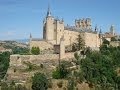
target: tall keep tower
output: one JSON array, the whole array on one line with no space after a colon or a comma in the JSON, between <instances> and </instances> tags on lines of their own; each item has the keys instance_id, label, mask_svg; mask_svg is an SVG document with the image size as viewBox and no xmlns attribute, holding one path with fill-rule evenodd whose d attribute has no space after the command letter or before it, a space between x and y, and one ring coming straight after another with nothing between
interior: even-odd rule
<instances>
[{"instance_id":1,"label":"tall keep tower","mask_svg":"<svg viewBox=\"0 0 120 90\"><path fill-rule=\"evenodd\" d=\"M53 40L54 38L54 19L51 15L50 7L48 5L48 9L46 17L44 21L43 22L44 26L43 24L43 39L48 40Z\"/></svg>"},{"instance_id":2,"label":"tall keep tower","mask_svg":"<svg viewBox=\"0 0 120 90\"><path fill-rule=\"evenodd\" d=\"M54 44L60 44L60 38L63 36L64 32L64 20L63 19L61 20L57 18L54 18L51 14L50 7L48 7L48 9L46 17L44 21L43 22L44 26L43 24L43 39L44 39L50 42L54 42Z\"/></svg>"}]
</instances>

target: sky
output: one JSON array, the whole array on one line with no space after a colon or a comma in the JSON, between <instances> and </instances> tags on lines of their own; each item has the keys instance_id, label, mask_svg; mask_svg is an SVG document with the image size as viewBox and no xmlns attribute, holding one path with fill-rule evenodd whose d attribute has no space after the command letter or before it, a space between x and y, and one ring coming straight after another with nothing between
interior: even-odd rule
<instances>
[{"instance_id":1,"label":"sky","mask_svg":"<svg viewBox=\"0 0 120 90\"><path fill-rule=\"evenodd\" d=\"M21 39L25 39L29 38L30 32L32 35L32 37L37 38L42 38L43 34L43 20L46 16L47 11L48 7L48 3L50 5L50 9L52 14L52 16L57 17L61 19L63 18L66 26L68 24L73 26L74 24L75 19L87 18L91 18L92 20L92 26L93 28L97 25L99 29L101 26L102 31L105 32L109 31L110 26L113 25L115 26L116 32L116 33L120 33L120 0L0 0L0 40L10 40Z\"/></svg>"}]
</instances>

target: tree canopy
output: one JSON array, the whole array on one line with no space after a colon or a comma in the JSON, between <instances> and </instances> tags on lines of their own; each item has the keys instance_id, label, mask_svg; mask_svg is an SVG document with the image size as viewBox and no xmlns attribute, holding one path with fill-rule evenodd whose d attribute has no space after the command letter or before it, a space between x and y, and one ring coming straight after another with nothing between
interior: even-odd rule
<instances>
[{"instance_id":1,"label":"tree canopy","mask_svg":"<svg viewBox=\"0 0 120 90\"><path fill-rule=\"evenodd\" d=\"M79 33L77 40L77 42L72 45L72 51L78 51L82 49L84 49L85 45L84 39L82 38L80 34Z\"/></svg>"},{"instance_id":2,"label":"tree canopy","mask_svg":"<svg viewBox=\"0 0 120 90\"><path fill-rule=\"evenodd\" d=\"M4 52L0 54L0 79L3 79L6 73L9 66L10 57L10 53L8 52Z\"/></svg>"},{"instance_id":3,"label":"tree canopy","mask_svg":"<svg viewBox=\"0 0 120 90\"><path fill-rule=\"evenodd\" d=\"M94 85L92 86L102 88L99 90L111 90L111 88L115 88L113 89L118 90L120 89L119 85L120 87L120 77L119 77L117 72L116 71L118 67L119 69L120 65L120 47L114 47L108 46L110 47L102 46L100 49L100 51L93 51L87 55L85 59L82 59L80 65L82 73L83 71L83 76L88 83L90 85ZM118 89L115 89L116 88Z\"/></svg>"},{"instance_id":4,"label":"tree canopy","mask_svg":"<svg viewBox=\"0 0 120 90\"><path fill-rule=\"evenodd\" d=\"M36 55L40 54L40 50L39 47L32 47L31 52L32 54Z\"/></svg>"},{"instance_id":5,"label":"tree canopy","mask_svg":"<svg viewBox=\"0 0 120 90\"><path fill-rule=\"evenodd\" d=\"M35 90L47 90L48 86L48 80L46 76L42 73L35 73L32 79L32 89Z\"/></svg>"}]
</instances>

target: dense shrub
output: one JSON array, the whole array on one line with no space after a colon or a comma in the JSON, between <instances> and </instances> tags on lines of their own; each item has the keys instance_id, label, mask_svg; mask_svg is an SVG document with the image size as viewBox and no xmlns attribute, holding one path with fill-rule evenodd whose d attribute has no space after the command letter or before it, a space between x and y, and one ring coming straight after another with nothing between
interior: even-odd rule
<instances>
[{"instance_id":1,"label":"dense shrub","mask_svg":"<svg viewBox=\"0 0 120 90\"><path fill-rule=\"evenodd\" d=\"M32 54L36 55L40 54L40 50L39 47L32 47L31 52Z\"/></svg>"},{"instance_id":2,"label":"dense shrub","mask_svg":"<svg viewBox=\"0 0 120 90\"><path fill-rule=\"evenodd\" d=\"M59 69L55 69L57 70L52 72L52 77L55 79L60 79L61 78L60 74L60 70Z\"/></svg>"},{"instance_id":3,"label":"dense shrub","mask_svg":"<svg viewBox=\"0 0 120 90\"><path fill-rule=\"evenodd\" d=\"M68 82L67 89L70 90L75 90L75 83L74 79L69 79Z\"/></svg>"},{"instance_id":4,"label":"dense shrub","mask_svg":"<svg viewBox=\"0 0 120 90\"><path fill-rule=\"evenodd\" d=\"M8 86L6 82L2 82L1 85L1 90L8 90Z\"/></svg>"},{"instance_id":5,"label":"dense shrub","mask_svg":"<svg viewBox=\"0 0 120 90\"><path fill-rule=\"evenodd\" d=\"M52 76L53 78L58 79L66 78L69 73L67 69L66 70L65 65L61 64L60 67L57 68L56 71L53 71Z\"/></svg>"},{"instance_id":6,"label":"dense shrub","mask_svg":"<svg viewBox=\"0 0 120 90\"><path fill-rule=\"evenodd\" d=\"M0 80L3 79L6 73L9 66L10 57L10 53L8 52L3 52L5 53L1 53L0 56Z\"/></svg>"},{"instance_id":7,"label":"dense shrub","mask_svg":"<svg viewBox=\"0 0 120 90\"><path fill-rule=\"evenodd\" d=\"M119 90L120 88L118 87L120 84L119 80L118 76L118 72L117 74L116 69L120 67L120 48L118 47L114 47L106 45L108 43L104 44L100 47L100 51L94 51L90 52L90 54L86 56L86 58L81 60L80 67L81 67L81 71L84 72L82 76L89 85L91 87L95 86L93 87L100 86L98 87L102 89L100 90L111 90L111 88L113 88L117 90ZM118 79L116 79L117 77Z\"/></svg>"},{"instance_id":8,"label":"dense shrub","mask_svg":"<svg viewBox=\"0 0 120 90\"><path fill-rule=\"evenodd\" d=\"M48 80L46 76L44 74L40 73L35 73L32 79L32 89L35 90L47 90L48 88Z\"/></svg>"},{"instance_id":9,"label":"dense shrub","mask_svg":"<svg viewBox=\"0 0 120 90\"><path fill-rule=\"evenodd\" d=\"M21 47L15 46L17 47L12 47L13 54L20 54L22 55L27 54L25 55L30 54L29 52L29 50L30 49Z\"/></svg>"}]
</instances>

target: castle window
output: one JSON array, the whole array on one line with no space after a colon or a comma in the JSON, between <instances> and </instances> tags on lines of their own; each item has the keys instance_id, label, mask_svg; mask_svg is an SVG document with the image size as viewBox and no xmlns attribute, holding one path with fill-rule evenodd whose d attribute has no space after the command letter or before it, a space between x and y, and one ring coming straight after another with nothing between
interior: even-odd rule
<instances>
[{"instance_id":1,"label":"castle window","mask_svg":"<svg viewBox=\"0 0 120 90\"><path fill-rule=\"evenodd\" d=\"M61 28L60 31L61 33Z\"/></svg>"}]
</instances>

